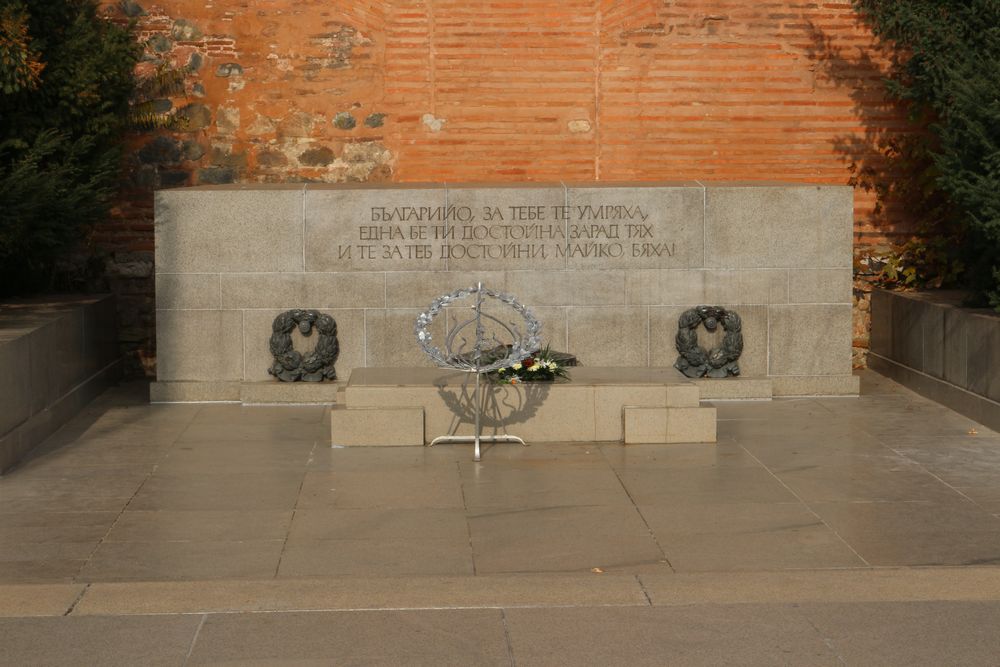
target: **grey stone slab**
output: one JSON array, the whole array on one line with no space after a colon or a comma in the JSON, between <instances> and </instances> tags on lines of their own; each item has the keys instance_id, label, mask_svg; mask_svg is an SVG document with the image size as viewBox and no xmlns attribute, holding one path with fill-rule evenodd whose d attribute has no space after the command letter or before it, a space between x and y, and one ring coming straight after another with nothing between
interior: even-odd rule
<instances>
[{"instance_id":1,"label":"grey stone slab","mask_svg":"<svg viewBox=\"0 0 1000 667\"><path fill-rule=\"evenodd\" d=\"M750 305L712 304L735 310L741 317L744 346L742 355L738 361L742 376L752 378L766 377L768 373L768 357L769 307L761 305ZM649 365L656 367L672 367L678 356L675 340L678 328L678 320L681 314L692 306L672 306L670 307L650 307L650 350ZM721 328L712 334L700 326L698 333L699 337L699 345L709 350L720 344L723 336Z\"/></svg>"},{"instance_id":2,"label":"grey stone slab","mask_svg":"<svg viewBox=\"0 0 1000 667\"><path fill-rule=\"evenodd\" d=\"M774 530L728 534L711 533L657 536L658 542L664 550L671 565L678 572L789 570L853 567L863 567L868 564L834 532L817 520L805 525L786 525Z\"/></svg>"},{"instance_id":3,"label":"grey stone slab","mask_svg":"<svg viewBox=\"0 0 1000 667\"><path fill-rule=\"evenodd\" d=\"M75 512L71 511L10 513L5 511L0 518L0 544L50 542L64 543L69 542L83 542L95 544L105 536L118 514L111 512Z\"/></svg>"},{"instance_id":4,"label":"grey stone slab","mask_svg":"<svg viewBox=\"0 0 1000 667\"><path fill-rule=\"evenodd\" d=\"M161 381L229 381L242 380L244 376L244 350L243 312L232 310L159 310L157 314L157 379Z\"/></svg>"},{"instance_id":5,"label":"grey stone slab","mask_svg":"<svg viewBox=\"0 0 1000 667\"><path fill-rule=\"evenodd\" d=\"M630 501L615 473L606 467L598 468L585 467L562 470L541 470L536 466L505 466L482 470L477 466L470 469L462 468L462 489L465 506L479 513L514 508L546 508L562 506L628 506Z\"/></svg>"},{"instance_id":6,"label":"grey stone slab","mask_svg":"<svg viewBox=\"0 0 1000 667\"><path fill-rule=\"evenodd\" d=\"M285 539L292 519L292 511L221 511L209 509L181 511L160 510L156 511L126 511L122 513L105 539L114 542L224 541L247 541Z\"/></svg>"},{"instance_id":7,"label":"grey stone slab","mask_svg":"<svg viewBox=\"0 0 1000 667\"><path fill-rule=\"evenodd\" d=\"M59 318L33 332L29 338L29 354L31 373L33 378L31 396L33 414L52 406L84 378L85 368L84 353L84 313L81 307L61 314Z\"/></svg>"},{"instance_id":8,"label":"grey stone slab","mask_svg":"<svg viewBox=\"0 0 1000 667\"><path fill-rule=\"evenodd\" d=\"M925 304L920 301L907 298L901 295L895 295L892 310L892 338L891 347L893 354L892 359L915 370L923 371L923 330L921 316Z\"/></svg>"},{"instance_id":9,"label":"grey stone slab","mask_svg":"<svg viewBox=\"0 0 1000 667\"><path fill-rule=\"evenodd\" d=\"M291 472L305 469L309 458L315 446L315 440L294 440L290 439L276 440L209 440L193 441L183 440L177 443L157 465L157 471L169 474L179 474L224 468L229 472L266 472L271 470Z\"/></svg>"},{"instance_id":10,"label":"grey stone slab","mask_svg":"<svg viewBox=\"0 0 1000 667\"><path fill-rule=\"evenodd\" d=\"M623 305L625 301L625 270L577 270L573 271L507 271L507 291L516 297L518 301L528 306L580 306Z\"/></svg>"},{"instance_id":11,"label":"grey stone slab","mask_svg":"<svg viewBox=\"0 0 1000 667\"><path fill-rule=\"evenodd\" d=\"M944 313L944 341L942 345L943 353L943 379L959 387L968 388L968 366L967 361L968 339L967 325L969 314L962 309L954 308L947 308ZM884 353L882 356L891 356Z\"/></svg>"},{"instance_id":12,"label":"grey stone slab","mask_svg":"<svg viewBox=\"0 0 1000 667\"><path fill-rule=\"evenodd\" d=\"M234 615L211 616L202 628L188 664L249 664L255 662L279 663L283 662L312 663L447 665L509 665L509 658L501 612L495 609L470 609L466 610L375 611Z\"/></svg>"},{"instance_id":13,"label":"grey stone slab","mask_svg":"<svg viewBox=\"0 0 1000 667\"><path fill-rule=\"evenodd\" d=\"M853 271L849 268L827 269L816 269L801 268L789 270L788 275L788 302L793 303L839 303L850 304L852 300L853 288Z\"/></svg>"},{"instance_id":14,"label":"grey stone slab","mask_svg":"<svg viewBox=\"0 0 1000 667\"><path fill-rule=\"evenodd\" d=\"M32 413L32 385L44 381L39 377L34 377L31 371L30 346L28 335L0 343L0 405L4 406L0 413L0 437L6 436L17 426L25 422ZM7 466L0 466L1 471Z\"/></svg>"},{"instance_id":15,"label":"grey stone slab","mask_svg":"<svg viewBox=\"0 0 1000 667\"><path fill-rule=\"evenodd\" d=\"M202 619L197 616L154 616L156 617L20 618L0 619L0 640L4 647L4 660L11 664L34 665L176 665L184 662Z\"/></svg>"},{"instance_id":16,"label":"grey stone slab","mask_svg":"<svg viewBox=\"0 0 1000 667\"><path fill-rule=\"evenodd\" d=\"M296 308L321 309L347 309L380 308L385 306L385 274L374 272L356 272L352 273L234 273L224 274L221 279L222 307L228 309L277 309L288 310Z\"/></svg>"},{"instance_id":17,"label":"grey stone slab","mask_svg":"<svg viewBox=\"0 0 1000 667\"><path fill-rule=\"evenodd\" d=\"M158 273L155 277L156 301L157 309L212 309L217 310L222 307L221 290L221 274L215 273L198 273L178 274Z\"/></svg>"},{"instance_id":18,"label":"grey stone slab","mask_svg":"<svg viewBox=\"0 0 1000 667\"><path fill-rule=\"evenodd\" d=\"M77 577L81 581L138 581L204 579L258 579L271 577L276 572L284 543L282 539L270 540L217 541L104 542L95 551Z\"/></svg>"},{"instance_id":19,"label":"grey stone slab","mask_svg":"<svg viewBox=\"0 0 1000 667\"><path fill-rule=\"evenodd\" d=\"M465 507L457 471L454 467L444 468L429 468L351 471L313 471L305 473L296 508L307 509L335 508L382 509L453 509Z\"/></svg>"},{"instance_id":20,"label":"grey stone slab","mask_svg":"<svg viewBox=\"0 0 1000 667\"><path fill-rule=\"evenodd\" d=\"M568 268L689 268L702 266L704 255L704 210L703 189L699 187L568 187L566 195L568 209Z\"/></svg>"},{"instance_id":21,"label":"grey stone slab","mask_svg":"<svg viewBox=\"0 0 1000 667\"><path fill-rule=\"evenodd\" d=\"M638 567L665 568L664 557L635 508L627 505L619 506L545 507L528 511L495 510L469 515L469 525L477 573L546 572L587 572L596 567L606 571L632 571Z\"/></svg>"},{"instance_id":22,"label":"grey stone slab","mask_svg":"<svg viewBox=\"0 0 1000 667\"><path fill-rule=\"evenodd\" d=\"M1000 651L1000 643L995 628L1000 619L1000 604L993 602L961 602L934 601L930 602L885 602L862 604L840 603L800 605L800 613L813 624L841 659L846 664L869 664L926 666L930 667L944 664L963 665L992 665Z\"/></svg>"},{"instance_id":23,"label":"grey stone slab","mask_svg":"<svg viewBox=\"0 0 1000 667\"><path fill-rule=\"evenodd\" d=\"M738 187L709 185L706 189L705 216L706 266L724 268L848 268L852 265L853 188L837 186L810 186Z\"/></svg>"},{"instance_id":24,"label":"grey stone slab","mask_svg":"<svg viewBox=\"0 0 1000 667\"><path fill-rule=\"evenodd\" d=\"M277 577L353 576L451 576L472 575L474 571L472 553L467 532L458 539L402 539L298 541L285 545Z\"/></svg>"},{"instance_id":25,"label":"grey stone slab","mask_svg":"<svg viewBox=\"0 0 1000 667\"><path fill-rule=\"evenodd\" d=\"M407 540L445 540L460 541L469 537L464 510L456 509L343 509L321 508L319 509L297 509L288 537L288 544L333 540Z\"/></svg>"},{"instance_id":26,"label":"grey stone slab","mask_svg":"<svg viewBox=\"0 0 1000 667\"><path fill-rule=\"evenodd\" d=\"M672 608L614 608L512 609L505 612L514 662L519 665L684 665L837 665L841 664L809 623L789 605L688 605Z\"/></svg>"},{"instance_id":27,"label":"grey stone slab","mask_svg":"<svg viewBox=\"0 0 1000 667\"><path fill-rule=\"evenodd\" d=\"M850 305L778 305L770 307L769 356L769 375L849 375L851 371L852 310Z\"/></svg>"},{"instance_id":28,"label":"grey stone slab","mask_svg":"<svg viewBox=\"0 0 1000 667\"><path fill-rule=\"evenodd\" d=\"M23 619L38 616L58 617L66 615L85 590L83 585L69 584L12 584L5 585L0 593L0 617L19 618Z\"/></svg>"},{"instance_id":29,"label":"grey stone slab","mask_svg":"<svg viewBox=\"0 0 1000 667\"><path fill-rule=\"evenodd\" d=\"M610 306L606 307L571 307L567 309L568 329L567 347L585 366L646 366L649 362L649 321L648 308L639 306Z\"/></svg>"},{"instance_id":30,"label":"grey stone slab","mask_svg":"<svg viewBox=\"0 0 1000 667\"><path fill-rule=\"evenodd\" d=\"M921 367L923 372L937 378L943 378L944 372L945 313L950 307L929 303L925 303L919 317L922 337L922 344Z\"/></svg>"},{"instance_id":31,"label":"grey stone slab","mask_svg":"<svg viewBox=\"0 0 1000 667\"><path fill-rule=\"evenodd\" d=\"M554 211L567 205L566 190L560 185L531 184L505 187L465 185L447 188L447 205L471 212L473 218L456 226L455 238L449 244L447 266L449 270L506 269L560 269L569 266L565 251L569 221L555 217Z\"/></svg>"},{"instance_id":32,"label":"grey stone slab","mask_svg":"<svg viewBox=\"0 0 1000 667\"><path fill-rule=\"evenodd\" d=\"M101 371L121 358L118 339L118 322L117 303L115 297L109 296L84 306L83 356L84 377L87 378Z\"/></svg>"},{"instance_id":33,"label":"grey stone slab","mask_svg":"<svg viewBox=\"0 0 1000 667\"><path fill-rule=\"evenodd\" d=\"M622 471L619 476L633 501L640 506L647 505L686 506L712 504L775 503L786 503L798 501L795 495L768 471L758 467L720 467L670 470L654 469Z\"/></svg>"},{"instance_id":34,"label":"grey stone slab","mask_svg":"<svg viewBox=\"0 0 1000 667\"><path fill-rule=\"evenodd\" d=\"M447 202L444 188L405 188L396 189L308 189L305 195L305 269L312 272L426 270L444 270L447 266L444 249L450 233L461 239L461 225L470 224L451 216L444 215Z\"/></svg>"},{"instance_id":35,"label":"grey stone slab","mask_svg":"<svg viewBox=\"0 0 1000 667\"><path fill-rule=\"evenodd\" d=\"M303 473L280 472L260 473L214 474L207 472L181 475L154 474L142 487L129 504L129 509L134 511L141 510L221 510L236 511L269 510L286 511L294 508L303 477Z\"/></svg>"},{"instance_id":36,"label":"grey stone slab","mask_svg":"<svg viewBox=\"0 0 1000 667\"><path fill-rule=\"evenodd\" d=\"M852 466L825 466L776 472L781 481L806 502L825 501L897 501L951 502L959 499L959 493L930 474L913 466L875 466L870 464L865 469Z\"/></svg>"},{"instance_id":37,"label":"grey stone slab","mask_svg":"<svg viewBox=\"0 0 1000 667\"><path fill-rule=\"evenodd\" d=\"M165 190L155 194L155 221L156 271L164 273L203 273L241 271L303 271L303 192L301 187L296 189L272 190L233 189L215 190Z\"/></svg>"},{"instance_id":38,"label":"grey stone slab","mask_svg":"<svg viewBox=\"0 0 1000 667\"><path fill-rule=\"evenodd\" d=\"M704 272L705 292L705 302L714 305L723 303L738 306L744 304L783 304L789 302L789 271L781 269L755 269L753 270L708 270Z\"/></svg>"},{"instance_id":39,"label":"grey stone slab","mask_svg":"<svg viewBox=\"0 0 1000 667\"><path fill-rule=\"evenodd\" d=\"M274 362L269 346L274 319L287 310L298 306L290 305L282 309L256 309L243 311L243 379L248 382L273 382L277 380L267 372ZM349 376L351 369L365 365L365 310L359 309L324 308L321 312L331 316L337 324L337 337L340 351L334 366L339 378L345 379ZM294 349L304 354L314 349L318 335L315 329L308 338L295 329L292 334Z\"/></svg>"},{"instance_id":40,"label":"grey stone slab","mask_svg":"<svg viewBox=\"0 0 1000 667\"><path fill-rule=\"evenodd\" d=\"M892 337L892 331L893 317L892 310L895 299L894 294L886 290L874 289L871 294L871 301L870 305L871 317L870 351L886 358L893 358ZM961 367L964 372L964 354Z\"/></svg>"}]
</instances>

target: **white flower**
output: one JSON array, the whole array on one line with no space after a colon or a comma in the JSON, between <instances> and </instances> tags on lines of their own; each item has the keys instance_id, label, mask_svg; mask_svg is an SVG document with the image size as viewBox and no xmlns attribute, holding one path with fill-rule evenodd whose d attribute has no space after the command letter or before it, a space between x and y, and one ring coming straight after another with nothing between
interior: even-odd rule
<instances>
[{"instance_id":1,"label":"white flower","mask_svg":"<svg viewBox=\"0 0 1000 667\"><path fill-rule=\"evenodd\" d=\"M520 370L522 367L521 363L519 362L516 363L512 365L512 367L515 370Z\"/></svg>"},{"instance_id":2,"label":"white flower","mask_svg":"<svg viewBox=\"0 0 1000 667\"><path fill-rule=\"evenodd\" d=\"M534 364L527 370L530 372L535 372L539 369L539 365L538 364Z\"/></svg>"}]
</instances>

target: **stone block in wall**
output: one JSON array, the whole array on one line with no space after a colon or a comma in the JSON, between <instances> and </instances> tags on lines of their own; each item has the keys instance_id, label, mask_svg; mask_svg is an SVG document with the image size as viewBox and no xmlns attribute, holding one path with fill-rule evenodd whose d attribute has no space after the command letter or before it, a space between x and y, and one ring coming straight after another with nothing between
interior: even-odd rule
<instances>
[{"instance_id":1,"label":"stone block in wall","mask_svg":"<svg viewBox=\"0 0 1000 667\"><path fill-rule=\"evenodd\" d=\"M792 269L788 270L788 303L851 303L853 288L853 271L850 267L829 269L812 269L806 268Z\"/></svg>"},{"instance_id":2,"label":"stone block in wall","mask_svg":"<svg viewBox=\"0 0 1000 667\"><path fill-rule=\"evenodd\" d=\"M871 327L870 348L871 352L886 358L893 358L892 337L892 311L895 301L895 297L891 292L877 289L871 292ZM964 357L961 365L964 369Z\"/></svg>"},{"instance_id":3,"label":"stone block in wall","mask_svg":"<svg viewBox=\"0 0 1000 667\"><path fill-rule=\"evenodd\" d=\"M647 184L625 183L599 187L571 184L567 186L566 197L569 244L604 243L607 247L602 253L574 253L567 257L567 268L618 268L639 269L699 267L703 265L705 232L703 190L697 182Z\"/></svg>"},{"instance_id":4,"label":"stone block in wall","mask_svg":"<svg viewBox=\"0 0 1000 667\"><path fill-rule=\"evenodd\" d=\"M705 267L769 268L774 267L805 268L823 268L850 267L852 263L853 194L850 189L832 186L797 186L776 184L771 186L757 182L708 184L705 191Z\"/></svg>"},{"instance_id":5,"label":"stone block in wall","mask_svg":"<svg viewBox=\"0 0 1000 667\"><path fill-rule=\"evenodd\" d=\"M164 273L273 272L303 270L303 191L301 187L247 189L218 187L158 191L155 198L155 216L156 272Z\"/></svg>"},{"instance_id":6,"label":"stone block in wall","mask_svg":"<svg viewBox=\"0 0 1000 667\"><path fill-rule=\"evenodd\" d=\"M944 374L944 318L946 310L950 307L938 304L928 303L920 312L919 319L921 339L921 368L923 372L938 378L942 378Z\"/></svg>"},{"instance_id":7,"label":"stone block in wall","mask_svg":"<svg viewBox=\"0 0 1000 667\"><path fill-rule=\"evenodd\" d=\"M923 306L921 302L897 295L892 305L891 342L892 358L901 363L915 370L923 371L923 333L921 317Z\"/></svg>"},{"instance_id":8,"label":"stone block in wall","mask_svg":"<svg viewBox=\"0 0 1000 667\"><path fill-rule=\"evenodd\" d=\"M446 236L453 225L458 225L458 234L463 221L445 214L448 203L444 187L424 187L403 185L385 189L366 187L347 188L310 186L305 194L305 246L301 249L305 257L305 271L313 272L443 270L448 266L443 250Z\"/></svg>"},{"instance_id":9,"label":"stone block in wall","mask_svg":"<svg viewBox=\"0 0 1000 667\"><path fill-rule=\"evenodd\" d=\"M990 395L992 389L1000 390L1000 383L996 382L996 377L1000 372L1000 318L972 312L968 316L966 325L967 345L967 365L968 391L996 400L1000 400L1000 395Z\"/></svg>"},{"instance_id":10,"label":"stone block in wall","mask_svg":"<svg viewBox=\"0 0 1000 667\"><path fill-rule=\"evenodd\" d=\"M568 347L578 358L581 364L588 366L616 366L635 367L648 365L649 351L649 337L648 308L640 306L607 306L603 307L571 307L567 309L568 325Z\"/></svg>"},{"instance_id":11,"label":"stone block in wall","mask_svg":"<svg viewBox=\"0 0 1000 667\"><path fill-rule=\"evenodd\" d=\"M222 308L221 287L222 279L220 273L157 273L155 277L156 305L158 309L218 309Z\"/></svg>"},{"instance_id":12,"label":"stone block in wall","mask_svg":"<svg viewBox=\"0 0 1000 667\"><path fill-rule=\"evenodd\" d=\"M568 221L555 218L553 211L558 207L565 207L567 203L565 188L560 185L512 185L492 184L479 186L471 184L447 187L447 205L461 211L467 210L476 218L470 222L458 224L456 243L449 248L448 270L471 271L479 269L563 269L568 267L568 259L552 249L558 241L552 242L548 230L554 228L566 233ZM525 250L496 257L489 256L490 248L518 246ZM544 238L533 236L531 229L546 228ZM466 238L466 228L470 230L471 238Z\"/></svg>"},{"instance_id":13,"label":"stone block in wall","mask_svg":"<svg viewBox=\"0 0 1000 667\"><path fill-rule=\"evenodd\" d=\"M159 381L233 381L243 379L243 330L244 312L237 310L159 310L157 314L156 328L158 345L157 350L157 377Z\"/></svg>"},{"instance_id":14,"label":"stone block in wall","mask_svg":"<svg viewBox=\"0 0 1000 667\"><path fill-rule=\"evenodd\" d=\"M769 362L769 375L775 376L790 375L851 375L851 357L843 355L843 350L851 348L852 322L852 310L849 304L832 304L828 305L799 305L773 306L770 311Z\"/></svg>"},{"instance_id":15,"label":"stone block in wall","mask_svg":"<svg viewBox=\"0 0 1000 667\"><path fill-rule=\"evenodd\" d=\"M942 346L943 366L943 379L959 387L968 387L968 349L967 326L969 314L964 310L956 308L946 308L944 314L944 341ZM891 330L888 322L879 322L879 329L887 333ZM889 359L893 357L889 354L882 354ZM877 330L873 321L873 332Z\"/></svg>"},{"instance_id":16,"label":"stone block in wall","mask_svg":"<svg viewBox=\"0 0 1000 667\"><path fill-rule=\"evenodd\" d=\"M27 336L7 337L0 330L0 369L4 369L0 376L0 410L0 436L7 434L16 426L27 420L33 409L31 388L32 374L29 338Z\"/></svg>"},{"instance_id":17,"label":"stone block in wall","mask_svg":"<svg viewBox=\"0 0 1000 667\"><path fill-rule=\"evenodd\" d=\"M640 269L626 272L625 298L628 305L677 305L706 303L706 272L698 270L668 269Z\"/></svg>"}]
</instances>

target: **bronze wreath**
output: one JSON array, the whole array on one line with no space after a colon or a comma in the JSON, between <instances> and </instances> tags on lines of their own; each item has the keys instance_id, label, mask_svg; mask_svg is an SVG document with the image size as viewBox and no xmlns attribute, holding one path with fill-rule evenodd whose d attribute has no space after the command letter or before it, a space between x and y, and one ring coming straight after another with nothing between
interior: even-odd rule
<instances>
[{"instance_id":1,"label":"bronze wreath","mask_svg":"<svg viewBox=\"0 0 1000 667\"><path fill-rule=\"evenodd\" d=\"M282 313L275 318L272 327L273 332L270 338L270 350L275 362L267 372L282 381L291 382L297 381L316 382L336 379L335 363L339 354L339 343L337 337L337 325L332 317L314 310L294 309ZM319 333L315 348L305 356L293 348L292 333L296 327L305 336L311 335L314 326Z\"/></svg>"},{"instance_id":2,"label":"bronze wreath","mask_svg":"<svg viewBox=\"0 0 1000 667\"><path fill-rule=\"evenodd\" d=\"M718 306L701 305L683 312L678 320L678 330L675 340L677 350L680 354L674 366L688 377L695 378L705 376L717 378L739 375L740 371L737 361L743 351L743 339L741 331L741 320L738 314ZM719 346L708 350L698 344L697 327L702 324L712 333L721 324L725 332L722 342Z\"/></svg>"}]
</instances>

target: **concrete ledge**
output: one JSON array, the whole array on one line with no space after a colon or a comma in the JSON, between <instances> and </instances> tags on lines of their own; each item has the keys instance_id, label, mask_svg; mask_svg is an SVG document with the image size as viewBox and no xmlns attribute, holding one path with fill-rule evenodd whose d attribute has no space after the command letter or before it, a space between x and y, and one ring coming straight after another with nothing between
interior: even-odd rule
<instances>
[{"instance_id":1,"label":"concrete ledge","mask_svg":"<svg viewBox=\"0 0 1000 667\"><path fill-rule=\"evenodd\" d=\"M664 420L662 428L642 442L715 442L715 409L700 407L698 387L672 368L618 368L580 367L572 369L570 382L483 385L483 435L515 435L531 442L565 442L626 441L625 410L632 407L653 409ZM353 370L345 392L344 407L331 411L331 431L334 445L424 444L444 435L474 436L475 413L474 409L475 375L433 368L361 368ZM413 424L398 422L398 407L421 411L423 436L417 444Z\"/></svg>"},{"instance_id":2,"label":"concrete ledge","mask_svg":"<svg viewBox=\"0 0 1000 667\"><path fill-rule=\"evenodd\" d=\"M346 387L347 382L327 382L317 383L295 382L279 382L254 382L241 384L239 397L242 404L279 404L283 403L296 404L335 404L343 401L343 392Z\"/></svg>"},{"instance_id":3,"label":"concrete ledge","mask_svg":"<svg viewBox=\"0 0 1000 667\"><path fill-rule=\"evenodd\" d=\"M418 407L363 407L348 409L343 406L331 410L331 438L333 446L422 446L424 442L424 410Z\"/></svg>"},{"instance_id":4,"label":"concrete ledge","mask_svg":"<svg viewBox=\"0 0 1000 667\"><path fill-rule=\"evenodd\" d=\"M29 300L0 304L0 474L13 467L22 457L75 415L89 402L120 377L121 367L117 345L115 304L113 296L72 296L49 300Z\"/></svg>"},{"instance_id":5,"label":"concrete ledge","mask_svg":"<svg viewBox=\"0 0 1000 667\"><path fill-rule=\"evenodd\" d=\"M691 443L715 443L717 438L716 426L717 422L716 409L712 407L672 408L626 407L624 409L624 444L668 444Z\"/></svg>"}]
</instances>

